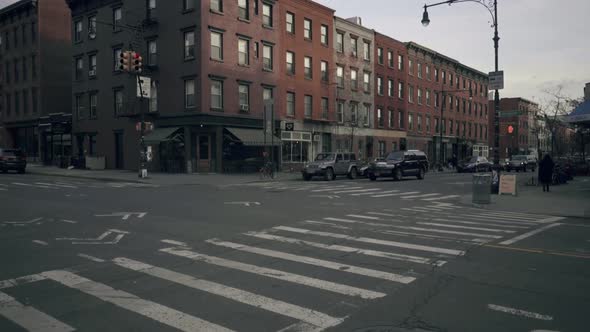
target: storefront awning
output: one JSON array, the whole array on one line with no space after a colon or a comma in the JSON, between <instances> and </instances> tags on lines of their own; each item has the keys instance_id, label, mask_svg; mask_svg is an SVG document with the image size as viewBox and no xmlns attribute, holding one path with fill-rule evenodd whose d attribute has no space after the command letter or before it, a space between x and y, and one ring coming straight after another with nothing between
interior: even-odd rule
<instances>
[{"instance_id":1,"label":"storefront awning","mask_svg":"<svg viewBox=\"0 0 590 332\"><path fill-rule=\"evenodd\" d=\"M262 129L257 129L232 128L227 127L226 129L234 136L242 142L246 146L270 146L272 145L277 146L281 146L281 139L275 136L271 135L266 135L266 140Z\"/></svg>"},{"instance_id":2,"label":"storefront awning","mask_svg":"<svg viewBox=\"0 0 590 332\"><path fill-rule=\"evenodd\" d=\"M171 127L167 128L158 128L154 130L144 137L144 141L146 145L158 144L162 142L173 140L176 136L175 133L182 127Z\"/></svg>"},{"instance_id":3,"label":"storefront awning","mask_svg":"<svg viewBox=\"0 0 590 332\"><path fill-rule=\"evenodd\" d=\"M565 117L565 121L574 124L581 124L590 125L590 100L587 100L579 105L572 113Z\"/></svg>"}]
</instances>

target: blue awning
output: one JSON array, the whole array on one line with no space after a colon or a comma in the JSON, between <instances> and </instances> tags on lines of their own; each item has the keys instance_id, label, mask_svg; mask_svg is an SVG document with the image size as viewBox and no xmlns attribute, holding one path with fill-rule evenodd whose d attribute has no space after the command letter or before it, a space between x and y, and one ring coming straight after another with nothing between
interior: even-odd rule
<instances>
[{"instance_id":1,"label":"blue awning","mask_svg":"<svg viewBox=\"0 0 590 332\"><path fill-rule=\"evenodd\" d=\"M570 123L590 123L590 100L587 100L582 103L571 113L566 117L566 121Z\"/></svg>"}]
</instances>

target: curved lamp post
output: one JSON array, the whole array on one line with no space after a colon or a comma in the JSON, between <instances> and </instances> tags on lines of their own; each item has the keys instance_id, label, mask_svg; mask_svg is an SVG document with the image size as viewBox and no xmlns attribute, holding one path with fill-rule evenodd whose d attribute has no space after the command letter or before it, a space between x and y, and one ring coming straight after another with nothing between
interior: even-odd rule
<instances>
[{"instance_id":1,"label":"curved lamp post","mask_svg":"<svg viewBox=\"0 0 590 332\"><path fill-rule=\"evenodd\" d=\"M449 0L424 6L424 10L421 22L424 27L427 27L430 23L428 8L445 4L451 5L458 3L471 2L479 4L486 8L492 16L492 26L494 29L494 39L493 37L495 53L495 71L499 71L498 64L498 49L499 45L498 26L497 4L497 0ZM500 134L499 121L499 106L500 102L499 95L499 90L496 89L494 99L494 150L493 154L494 158L494 167L499 170L500 169L499 156L499 138Z\"/></svg>"}]
</instances>

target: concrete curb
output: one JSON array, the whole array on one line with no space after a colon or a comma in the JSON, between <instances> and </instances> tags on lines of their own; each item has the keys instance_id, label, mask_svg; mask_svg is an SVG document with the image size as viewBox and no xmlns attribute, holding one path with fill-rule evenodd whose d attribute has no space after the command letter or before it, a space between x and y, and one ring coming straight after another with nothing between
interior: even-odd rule
<instances>
[{"instance_id":1,"label":"concrete curb","mask_svg":"<svg viewBox=\"0 0 590 332\"><path fill-rule=\"evenodd\" d=\"M124 179L111 177L93 176L89 176L77 174L59 174L50 172L46 172L27 169L27 173L32 174L49 176L62 177L75 178L79 179L94 180L108 182L124 182L141 183L145 183L149 184L150 182L133 179Z\"/></svg>"}]
</instances>

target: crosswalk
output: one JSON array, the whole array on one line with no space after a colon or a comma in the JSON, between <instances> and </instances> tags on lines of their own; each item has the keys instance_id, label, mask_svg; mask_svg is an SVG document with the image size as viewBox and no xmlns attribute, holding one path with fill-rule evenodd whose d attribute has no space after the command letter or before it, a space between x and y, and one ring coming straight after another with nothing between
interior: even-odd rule
<instances>
[{"instance_id":1,"label":"crosswalk","mask_svg":"<svg viewBox=\"0 0 590 332\"><path fill-rule=\"evenodd\" d=\"M347 195L353 197L388 198L398 198L406 200L410 200L414 199L428 201L448 201L460 198L460 195L452 195L437 193L427 193L420 191L405 191L379 187L375 187L357 182L340 182L336 184L298 183L278 182L249 183L243 185L245 186L258 188L270 191L304 191L309 193L314 196L325 195Z\"/></svg>"},{"instance_id":2,"label":"crosswalk","mask_svg":"<svg viewBox=\"0 0 590 332\"><path fill-rule=\"evenodd\" d=\"M153 331L160 331L163 325L172 330L193 331L321 331L338 325L357 310L378 299L391 295L429 273L469 253L470 248L490 243L511 244L533 232L539 232L555 224L557 217L468 208L442 202L417 202L416 206L396 210L384 209L302 219L292 223L251 230L191 243L185 239L161 239L159 249L133 257L116 256L109 259L92 259L84 270L52 270L0 282L0 330L4 319L27 331L63 332L89 329L83 322L68 315L58 315L54 308L62 301L78 310L74 294L89 297L108 305L99 311L103 319L109 320L109 316L123 313L131 318L156 322ZM63 289L68 295L64 298L57 296L38 302L18 289L41 281L44 287Z\"/></svg>"},{"instance_id":3,"label":"crosswalk","mask_svg":"<svg viewBox=\"0 0 590 332\"><path fill-rule=\"evenodd\" d=\"M63 182L65 181L52 181L42 180L38 181L34 180L20 180L16 181L7 181L0 184L0 192L3 192L28 188L41 189L49 191L56 190L66 191L73 190L77 190L83 188L104 189L119 188L155 188L159 187L158 185L141 183L125 182L93 182L71 181Z\"/></svg>"}]
</instances>

